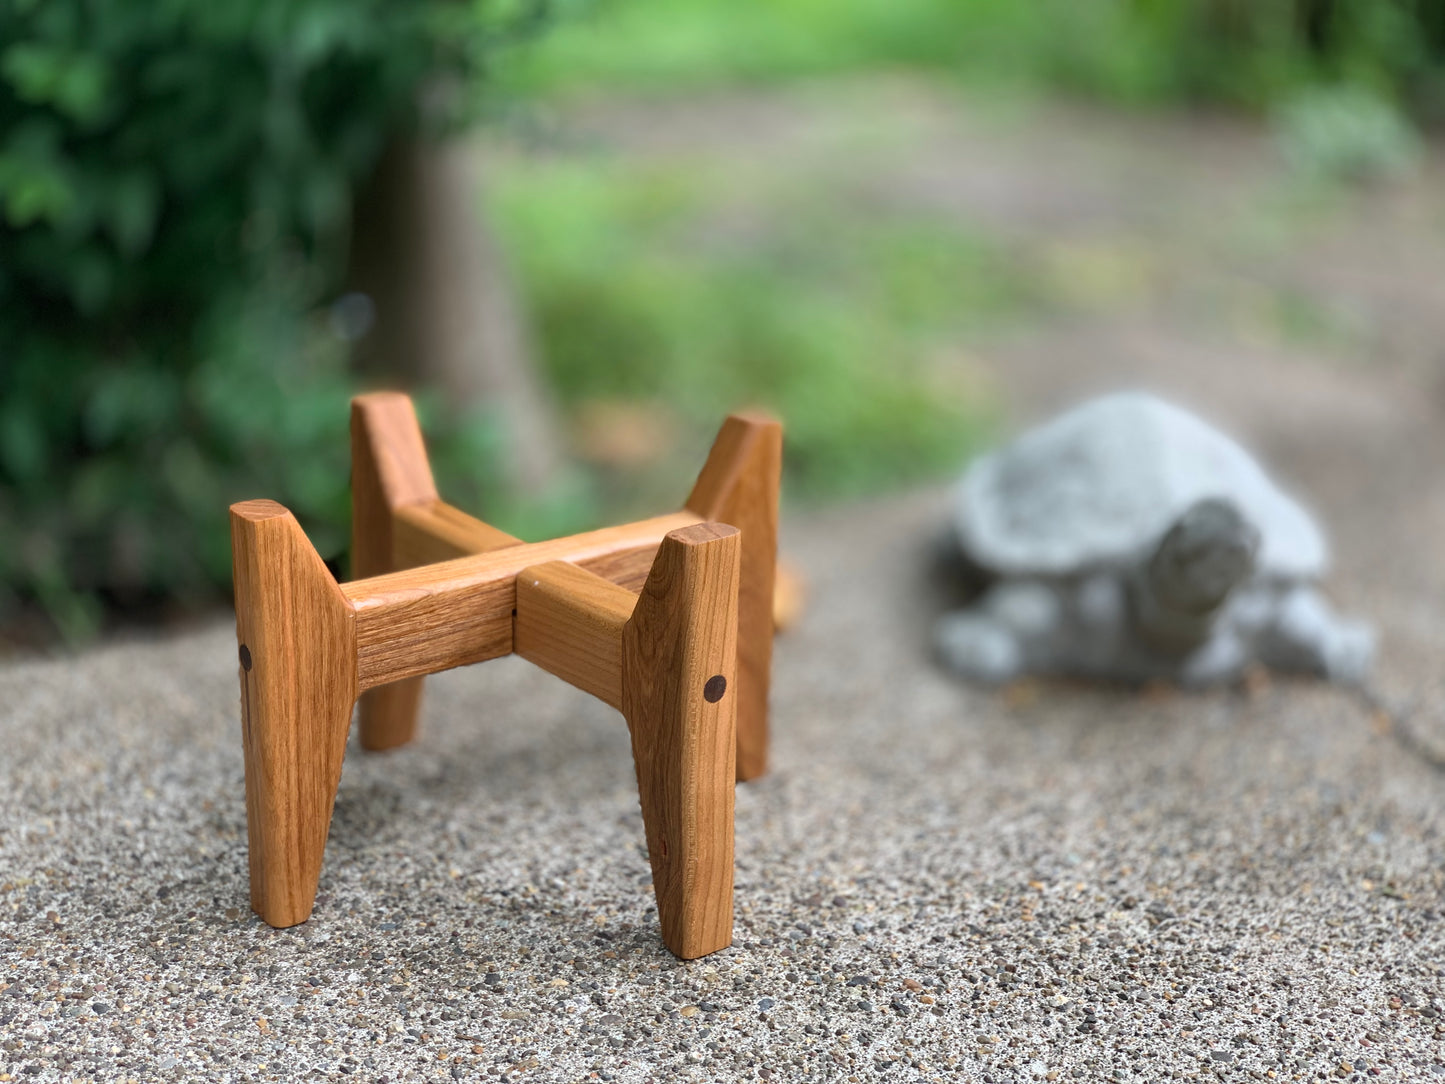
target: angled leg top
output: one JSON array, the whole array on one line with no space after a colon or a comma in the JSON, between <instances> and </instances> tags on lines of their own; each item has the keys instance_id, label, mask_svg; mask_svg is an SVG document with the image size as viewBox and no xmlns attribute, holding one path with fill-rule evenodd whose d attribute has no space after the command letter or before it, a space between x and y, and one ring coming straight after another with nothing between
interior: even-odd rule
<instances>
[{"instance_id":1,"label":"angled leg top","mask_svg":"<svg viewBox=\"0 0 1445 1084\"><path fill-rule=\"evenodd\" d=\"M725 421L687 503L687 508L705 519L734 525L742 531L741 571L738 621L738 724L737 778L742 782L761 776L767 769L769 701L775 601L779 495L782 457L782 427L776 420L760 414L734 414Z\"/></svg>"}]
</instances>

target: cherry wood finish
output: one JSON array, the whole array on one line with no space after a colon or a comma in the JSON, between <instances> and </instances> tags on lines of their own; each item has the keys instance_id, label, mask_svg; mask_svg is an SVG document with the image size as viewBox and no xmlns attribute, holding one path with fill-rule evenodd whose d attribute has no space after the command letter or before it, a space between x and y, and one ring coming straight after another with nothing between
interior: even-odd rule
<instances>
[{"instance_id":1,"label":"cherry wood finish","mask_svg":"<svg viewBox=\"0 0 1445 1084\"><path fill-rule=\"evenodd\" d=\"M622 706L622 632L636 605L637 594L576 565L555 561L525 569L516 578L514 652L619 710Z\"/></svg>"},{"instance_id":2,"label":"cherry wood finish","mask_svg":"<svg viewBox=\"0 0 1445 1084\"><path fill-rule=\"evenodd\" d=\"M354 566L359 578L337 585L289 511L272 501L246 501L231 507L253 910L274 927L303 923L312 911L353 707L360 696L362 745L384 749L408 740L414 731L422 675L515 652L620 710L629 727L663 939L683 959L704 955L731 943L734 786L745 751L759 771L765 760L768 653L742 649L744 633L761 597L770 616L763 633L770 645L778 443L776 422L731 417L685 510L634 523L528 545L445 504L437 497L411 404L403 395L374 395L353 403ZM740 727L746 710L755 732L745 743ZM712 511L727 512L743 525L710 519ZM771 498L772 511L752 507Z\"/></svg>"},{"instance_id":3,"label":"cherry wood finish","mask_svg":"<svg viewBox=\"0 0 1445 1084\"><path fill-rule=\"evenodd\" d=\"M252 908L271 925L284 928L307 920L313 905L354 702L358 694L354 612L290 512L275 502L256 499L231 506L231 516Z\"/></svg>"},{"instance_id":4,"label":"cherry wood finish","mask_svg":"<svg viewBox=\"0 0 1445 1084\"><path fill-rule=\"evenodd\" d=\"M767 771L768 709L773 641L779 493L782 456L782 430L778 421L757 414L734 414L727 418L685 507L703 519L731 524L742 532L741 580L738 621L737 777L740 782L759 777Z\"/></svg>"},{"instance_id":5,"label":"cherry wood finish","mask_svg":"<svg viewBox=\"0 0 1445 1084\"><path fill-rule=\"evenodd\" d=\"M738 697L735 691L741 537L733 526L704 523L670 533L663 541L633 613L622 630L622 710L630 730L647 842L664 942L676 955L690 960L731 944L733 913L735 756Z\"/></svg>"},{"instance_id":6,"label":"cherry wood finish","mask_svg":"<svg viewBox=\"0 0 1445 1084\"><path fill-rule=\"evenodd\" d=\"M782 427L775 419L759 413L738 413L727 417L684 508L697 521L711 520L736 526L743 532L739 611L738 737L737 778L743 782L761 776L767 769L769 695L773 633L795 616L800 603L797 579L776 578L778 507L782 454ZM520 544L517 539L443 502L437 496L411 400L400 393L378 393L353 400L353 547L358 552L359 523L385 520L386 526L367 528L371 536L383 537L387 560L357 566L356 575L373 575ZM415 733L420 682L410 678L366 692L362 709L362 745L370 750L390 748L411 740ZM638 590L650 566L651 551L610 567L594 562L587 567L617 584ZM358 479L367 480L376 472L373 462L388 466L385 503L390 516L379 515L358 488Z\"/></svg>"},{"instance_id":7,"label":"cherry wood finish","mask_svg":"<svg viewBox=\"0 0 1445 1084\"><path fill-rule=\"evenodd\" d=\"M361 578L517 544L519 540L440 502L411 399L402 393L381 392L354 398L351 411L352 498L352 577ZM360 701L359 728L362 747L377 751L406 744L415 736L423 684L419 676L367 691Z\"/></svg>"},{"instance_id":8,"label":"cherry wood finish","mask_svg":"<svg viewBox=\"0 0 1445 1084\"><path fill-rule=\"evenodd\" d=\"M340 588L355 607L359 681L363 689L511 654L517 577L525 568L550 561L568 561L608 577L630 581L646 577L659 543L668 531L699 522L690 513L676 513L650 520L438 563L345 584Z\"/></svg>"}]
</instances>

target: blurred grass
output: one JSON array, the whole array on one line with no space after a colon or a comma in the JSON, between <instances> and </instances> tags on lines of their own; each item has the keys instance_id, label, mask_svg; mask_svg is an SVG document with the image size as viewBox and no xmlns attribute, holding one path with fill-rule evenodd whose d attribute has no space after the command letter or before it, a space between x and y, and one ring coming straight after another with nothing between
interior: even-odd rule
<instances>
[{"instance_id":1,"label":"blurred grass","mask_svg":"<svg viewBox=\"0 0 1445 1084\"><path fill-rule=\"evenodd\" d=\"M901 482L951 473L989 432L990 404L965 367L943 354L961 333L980 331L1028 310L1034 300L1027 280L996 245L952 227L897 211L865 210L819 191L812 180L783 171L748 183L706 161L665 163L586 156L578 158L513 158L496 164L490 185L495 217L530 309L542 362L565 407L577 416L602 403L644 403L664 437L709 436L729 409L760 403L786 421L788 477L794 494L812 498L854 495ZM614 413L618 425L638 425L637 411Z\"/></svg>"},{"instance_id":2,"label":"blurred grass","mask_svg":"<svg viewBox=\"0 0 1445 1084\"><path fill-rule=\"evenodd\" d=\"M1416 0L986 0L602 0L555 0L553 29L534 49L502 58L507 78L531 93L553 94L577 89L671 93L888 68L929 69L977 85L1090 95L1117 102L1224 104L1262 112L1323 86L1348 86L1430 123L1445 120L1445 7Z\"/></svg>"},{"instance_id":3,"label":"blurred grass","mask_svg":"<svg viewBox=\"0 0 1445 1084\"><path fill-rule=\"evenodd\" d=\"M509 78L533 94L585 88L670 93L888 68L941 69L973 81L1029 87L1060 85L1101 90L1120 98L1158 98L1180 77L1176 54L1159 49L1160 38L1191 4L1136 4L1118 0L951 0L674 0L664 5L651 0L575 0L557 5L556 25L538 47L510 60Z\"/></svg>"}]
</instances>

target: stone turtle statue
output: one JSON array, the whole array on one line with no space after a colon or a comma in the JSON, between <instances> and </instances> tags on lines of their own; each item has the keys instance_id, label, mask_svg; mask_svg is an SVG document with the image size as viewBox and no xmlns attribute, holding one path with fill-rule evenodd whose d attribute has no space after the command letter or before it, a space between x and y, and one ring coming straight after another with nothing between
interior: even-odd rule
<instances>
[{"instance_id":1,"label":"stone turtle statue","mask_svg":"<svg viewBox=\"0 0 1445 1084\"><path fill-rule=\"evenodd\" d=\"M953 526L963 559L990 582L971 607L942 617L936 628L936 647L949 668L975 680L996 684L1030 672L1142 682L1164 678L1196 686L1232 682L1253 662L1356 684L1364 679L1373 654L1374 636L1368 625L1338 617L1316 587L1328 564L1322 532L1301 506L1277 488L1241 446L1193 415L1151 394L1117 393L1084 403L973 464L958 485Z\"/></svg>"}]
</instances>

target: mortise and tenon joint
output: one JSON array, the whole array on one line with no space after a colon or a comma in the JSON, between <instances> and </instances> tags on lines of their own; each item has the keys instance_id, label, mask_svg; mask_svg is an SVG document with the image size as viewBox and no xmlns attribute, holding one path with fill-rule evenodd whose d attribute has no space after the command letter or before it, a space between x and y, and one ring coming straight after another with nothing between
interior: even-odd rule
<instances>
[{"instance_id":1,"label":"mortise and tenon joint","mask_svg":"<svg viewBox=\"0 0 1445 1084\"><path fill-rule=\"evenodd\" d=\"M732 931L734 783L765 771L781 430L771 418L730 415L682 512L529 545L440 501L411 404L404 394L359 396L352 405L353 582L337 584L291 514L276 502L256 499L231 506L231 519L241 687L252 908L271 926L303 923L311 914L354 705L360 697L360 744L375 751L403 744L415 735L422 676L515 653L620 710L629 728L663 940L681 958L697 958L729 945Z\"/></svg>"}]
</instances>

